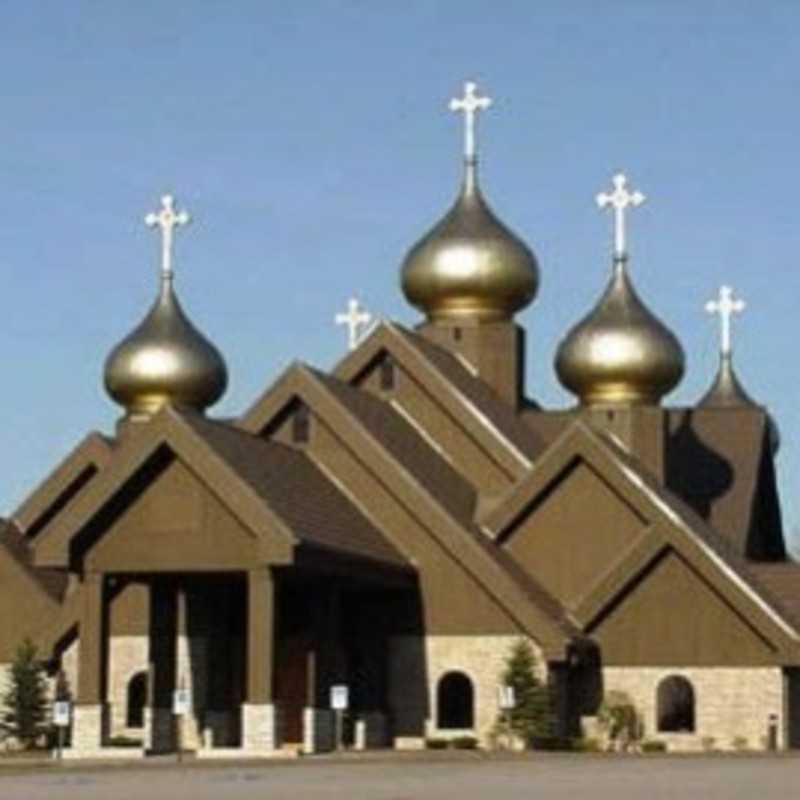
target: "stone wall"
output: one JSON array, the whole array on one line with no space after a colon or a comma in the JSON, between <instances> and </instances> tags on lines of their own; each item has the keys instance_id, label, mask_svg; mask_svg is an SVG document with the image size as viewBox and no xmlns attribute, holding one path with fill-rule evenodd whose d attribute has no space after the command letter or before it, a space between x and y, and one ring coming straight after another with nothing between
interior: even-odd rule
<instances>
[{"instance_id":1,"label":"stone wall","mask_svg":"<svg viewBox=\"0 0 800 800\"><path fill-rule=\"evenodd\" d=\"M492 734L500 711L498 692L502 675L513 646L521 638L517 636L454 636L394 637L390 640L389 696L396 746L403 748L422 746L424 737L446 738L470 734L477 737L482 746L491 746ZM437 688L440 680L447 672L462 672L470 678L474 692L474 728L467 730L442 730L437 727Z\"/></svg>"},{"instance_id":2,"label":"stone wall","mask_svg":"<svg viewBox=\"0 0 800 800\"><path fill-rule=\"evenodd\" d=\"M109 708L109 732L112 737L119 736L139 737L145 735L142 728L127 728L127 699L129 683L134 676L148 670L148 638L144 636L115 636L110 639L109 648L108 696Z\"/></svg>"},{"instance_id":3,"label":"stone wall","mask_svg":"<svg viewBox=\"0 0 800 800\"><path fill-rule=\"evenodd\" d=\"M608 667L603 670L604 691L619 690L629 695L643 719L645 738L665 741L670 750L741 749L762 750L767 747L769 715L776 715L778 727L778 748L785 747L784 680L781 668L642 668ZM691 733L660 733L657 729L656 689L662 680L673 675L685 677L692 685L695 695L695 731Z\"/></svg>"}]
</instances>

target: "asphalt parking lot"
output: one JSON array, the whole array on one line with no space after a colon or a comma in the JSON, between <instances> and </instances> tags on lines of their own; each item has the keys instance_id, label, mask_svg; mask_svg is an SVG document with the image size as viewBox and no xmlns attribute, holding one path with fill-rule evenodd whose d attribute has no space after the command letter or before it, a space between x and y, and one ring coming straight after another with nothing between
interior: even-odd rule
<instances>
[{"instance_id":1,"label":"asphalt parking lot","mask_svg":"<svg viewBox=\"0 0 800 800\"><path fill-rule=\"evenodd\" d=\"M413 758L400 755L374 758L306 759L297 761L254 764L178 765L166 762L120 767L103 766L31 767L20 769L0 766L0 800L190 800L312 800L334 798L377 800L524 800L543 797L552 800L587 798L594 800L655 800L695 798L706 800L784 800L800 797L800 757L701 756L697 757L622 757L545 755L526 757L465 757Z\"/></svg>"}]
</instances>

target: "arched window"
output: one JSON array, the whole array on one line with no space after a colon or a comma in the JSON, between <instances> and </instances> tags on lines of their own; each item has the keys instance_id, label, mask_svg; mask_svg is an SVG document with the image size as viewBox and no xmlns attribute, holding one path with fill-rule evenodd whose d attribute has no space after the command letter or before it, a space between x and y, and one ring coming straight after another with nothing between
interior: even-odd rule
<instances>
[{"instance_id":1,"label":"arched window","mask_svg":"<svg viewBox=\"0 0 800 800\"><path fill-rule=\"evenodd\" d=\"M468 676L460 672L449 672L440 679L437 691L437 727L441 729L471 729L474 724L474 694L472 682Z\"/></svg>"},{"instance_id":2,"label":"arched window","mask_svg":"<svg viewBox=\"0 0 800 800\"><path fill-rule=\"evenodd\" d=\"M686 678L679 676L670 676L660 682L657 692L657 715L658 731L663 732L693 732L695 728L695 694L692 685Z\"/></svg>"},{"instance_id":3,"label":"arched window","mask_svg":"<svg viewBox=\"0 0 800 800\"><path fill-rule=\"evenodd\" d=\"M144 728L144 712L147 696L147 672L138 672L130 680L128 684L127 695L127 711L126 724L128 728Z\"/></svg>"}]
</instances>

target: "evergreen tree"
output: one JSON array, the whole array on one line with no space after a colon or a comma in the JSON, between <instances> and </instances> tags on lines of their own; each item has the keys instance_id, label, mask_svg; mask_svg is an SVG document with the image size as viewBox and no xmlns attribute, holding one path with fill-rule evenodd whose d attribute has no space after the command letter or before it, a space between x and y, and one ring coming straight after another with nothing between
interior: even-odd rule
<instances>
[{"instance_id":1,"label":"evergreen tree","mask_svg":"<svg viewBox=\"0 0 800 800\"><path fill-rule=\"evenodd\" d=\"M25 639L19 647L11 668L9 685L3 698L4 709L0 722L0 726L10 735L14 737L26 748L33 747L40 735L47 730L46 724L48 707L46 683L42 664L39 660L36 647L29 639Z\"/></svg>"},{"instance_id":2,"label":"evergreen tree","mask_svg":"<svg viewBox=\"0 0 800 800\"><path fill-rule=\"evenodd\" d=\"M550 690L537 676L537 660L532 647L527 640L521 639L514 644L502 676L503 684L514 688L515 706L508 713L511 728L527 745L534 739L547 739L554 735L554 717Z\"/></svg>"}]
</instances>

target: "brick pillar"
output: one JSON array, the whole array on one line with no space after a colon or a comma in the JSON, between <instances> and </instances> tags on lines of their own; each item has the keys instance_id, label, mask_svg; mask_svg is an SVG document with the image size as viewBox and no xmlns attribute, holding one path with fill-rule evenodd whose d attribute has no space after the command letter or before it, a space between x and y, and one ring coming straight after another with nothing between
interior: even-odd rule
<instances>
[{"instance_id":1,"label":"brick pillar","mask_svg":"<svg viewBox=\"0 0 800 800\"><path fill-rule=\"evenodd\" d=\"M244 750L255 752L269 752L278 748L279 742L277 713L273 701L273 689L275 609L273 576L269 567L249 570L247 578L247 666L246 699L242 709L242 746Z\"/></svg>"}]
</instances>

